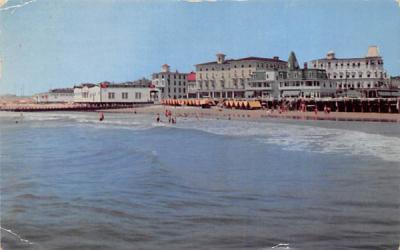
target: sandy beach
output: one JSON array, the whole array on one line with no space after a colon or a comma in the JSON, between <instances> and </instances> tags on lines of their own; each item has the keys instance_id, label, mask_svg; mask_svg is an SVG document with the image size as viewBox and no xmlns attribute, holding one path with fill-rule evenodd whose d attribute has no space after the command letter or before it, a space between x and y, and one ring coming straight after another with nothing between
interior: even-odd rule
<instances>
[{"instance_id":1,"label":"sandy beach","mask_svg":"<svg viewBox=\"0 0 400 250\"><path fill-rule=\"evenodd\" d=\"M263 109L259 110L249 110L229 109L213 107L208 109L204 109L199 107L179 107L159 105L146 106L148 107L133 108L109 110L105 110L102 112L123 113L145 113L155 115L160 114L161 119L165 118L164 114L166 109L170 110L173 116L180 117L193 117L204 118L221 119L244 120L262 120L271 118L282 119L316 120L352 121L365 121L388 122L400 122L400 114L376 113L339 112L330 112L332 113L317 112L319 113L309 112L289 111L280 113L276 110L267 110Z\"/></svg>"}]
</instances>

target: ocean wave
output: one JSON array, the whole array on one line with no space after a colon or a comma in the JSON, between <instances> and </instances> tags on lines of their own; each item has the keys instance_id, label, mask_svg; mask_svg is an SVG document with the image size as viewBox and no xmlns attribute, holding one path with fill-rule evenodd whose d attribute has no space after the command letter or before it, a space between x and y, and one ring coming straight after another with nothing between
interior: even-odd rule
<instances>
[{"instance_id":1,"label":"ocean wave","mask_svg":"<svg viewBox=\"0 0 400 250\"><path fill-rule=\"evenodd\" d=\"M76 112L74 113L25 113L22 119L33 122L43 122L48 121L49 127L52 122L60 122L67 126L76 126L76 124L101 129L117 128L135 130L146 130L156 128L167 128L188 129L197 130L212 134L227 136L250 137L259 142L268 144L277 145L288 151L307 151L321 153L338 153L346 155L367 156L373 156L387 161L396 162L400 162L400 158L398 154L400 150L400 138L388 135L370 133L342 128L328 128L316 126L312 124L305 125L281 122L260 122L240 121L218 120L213 119L179 118L177 124L170 124L165 122L157 123L152 115L140 114L120 114L106 113L106 118L103 122L98 121L98 114L93 112L83 113ZM11 117L18 120L19 116L13 113L6 113L0 112L0 117Z\"/></svg>"},{"instance_id":2,"label":"ocean wave","mask_svg":"<svg viewBox=\"0 0 400 250\"><path fill-rule=\"evenodd\" d=\"M5 229L7 228L0 227L0 230L2 230L8 233L16 238L21 242L29 245L33 245L34 243L28 240L23 238L18 234L14 232L10 229Z\"/></svg>"},{"instance_id":3,"label":"ocean wave","mask_svg":"<svg viewBox=\"0 0 400 250\"><path fill-rule=\"evenodd\" d=\"M257 122L213 120L203 121L191 121L180 123L177 127L195 129L200 130L208 133L227 136L250 137L261 143L271 144L281 146L284 150L293 151L307 151L319 153L338 153L346 155L371 156L379 158L383 160L394 162L400 162L400 158L398 154L400 147L400 138L391 136L344 129L319 127L315 126L270 122Z\"/></svg>"}]
</instances>

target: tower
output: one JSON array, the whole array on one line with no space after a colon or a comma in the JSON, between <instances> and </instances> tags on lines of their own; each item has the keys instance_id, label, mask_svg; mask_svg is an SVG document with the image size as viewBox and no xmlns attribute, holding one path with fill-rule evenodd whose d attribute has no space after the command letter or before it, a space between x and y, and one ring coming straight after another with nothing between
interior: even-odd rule
<instances>
[{"instance_id":1,"label":"tower","mask_svg":"<svg viewBox=\"0 0 400 250\"><path fill-rule=\"evenodd\" d=\"M295 53L292 51L290 54L288 61L288 69L291 70L295 70L299 69L299 66Z\"/></svg>"}]
</instances>

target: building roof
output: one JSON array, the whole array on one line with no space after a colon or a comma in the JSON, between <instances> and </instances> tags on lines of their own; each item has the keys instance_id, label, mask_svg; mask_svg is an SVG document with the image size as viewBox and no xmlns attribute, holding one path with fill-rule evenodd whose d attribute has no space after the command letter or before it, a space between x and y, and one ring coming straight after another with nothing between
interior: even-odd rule
<instances>
[{"instance_id":1,"label":"building roof","mask_svg":"<svg viewBox=\"0 0 400 250\"><path fill-rule=\"evenodd\" d=\"M311 60L311 62L318 61L327 61L344 60L364 60L368 59L366 60L373 58L381 58L381 56L376 56L378 57L362 57L346 58L340 58L326 59L328 58L315 59Z\"/></svg>"},{"instance_id":2,"label":"building roof","mask_svg":"<svg viewBox=\"0 0 400 250\"><path fill-rule=\"evenodd\" d=\"M231 62L249 61L256 61L273 62L279 62L286 63L286 61L281 60L278 58L268 58L258 57L250 56L252 57L248 57L236 59L231 59L225 60L223 64L228 64ZM217 61L213 61L204 63L196 64L196 66L213 64L217 64Z\"/></svg>"},{"instance_id":3,"label":"building roof","mask_svg":"<svg viewBox=\"0 0 400 250\"><path fill-rule=\"evenodd\" d=\"M75 92L73 90L73 88L60 88L56 89L52 89L48 92L51 93L71 93Z\"/></svg>"}]
</instances>

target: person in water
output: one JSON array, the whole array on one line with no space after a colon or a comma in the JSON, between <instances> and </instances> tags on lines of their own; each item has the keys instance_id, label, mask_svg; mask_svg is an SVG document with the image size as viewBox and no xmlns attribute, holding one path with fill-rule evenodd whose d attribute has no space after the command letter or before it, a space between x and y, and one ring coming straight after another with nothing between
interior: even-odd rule
<instances>
[{"instance_id":1,"label":"person in water","mask_svg":"<svg viewBox=\"0 0 400 250\"><path fill-rule=\"evenodd\" d=\"M99 121L103 121L104 119L104 114L105 113L101 112L99 114Z\"/></svg>"},{"instance_id":2,"label":"person in water","mask_svg":"<svg viewBox=\"0 0 400 250\"><path fill-rule=\"evenodd\" d=\"M157 122L160 122L160 114L158 112L156 119Z\"/></svg>"}]
</instances>

